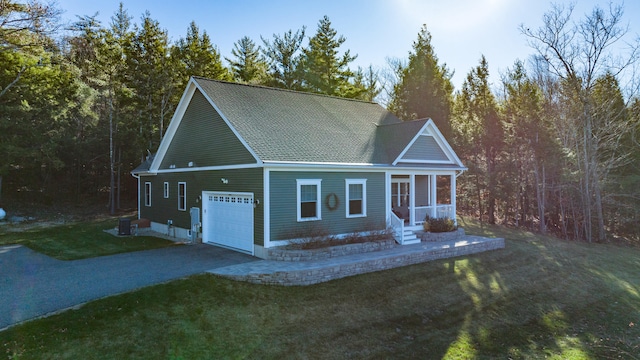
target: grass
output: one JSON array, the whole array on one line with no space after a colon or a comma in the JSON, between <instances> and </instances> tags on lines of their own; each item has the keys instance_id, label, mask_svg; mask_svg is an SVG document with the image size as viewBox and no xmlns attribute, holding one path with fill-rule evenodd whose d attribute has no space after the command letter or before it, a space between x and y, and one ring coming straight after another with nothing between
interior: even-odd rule
<instances>
[{"instance_id":1,"label":"grass","mask_svg":"<svg viewBox=\"0 0 640 360\"><path fill-rule=\"evenodd\" d=\"M639 359L640 350L640 252L638 248L568 242L520 231L496 227L479 228L477 223L463 218L460 223L468 233L501 236L507 239L505 249L471 256L427 263L347 278L307 287L280 287L246 284L204 274L92 302L79 309L23 324L0 333L1 354L8 358L114 359L129 358L151 359L276 358L316 358L339 359L348 358L519 359L540 358L563 359Z\"/></svg>"},{"instance_id":2,"label":"grass","mask_svg":"<svg viewBox=\"0 0 640 360\"><path fill-rule=\"evenodd\" d=\"M0 245L17 244L26 246L36 251L60 260L73 260L143 250L159 248L175 245L175 243L167 240L146 236L116 237L102 231L117 226L116 218L77 222L49 227L34 227L6 225L0 228Z\"/></svg>"}]
</instances>

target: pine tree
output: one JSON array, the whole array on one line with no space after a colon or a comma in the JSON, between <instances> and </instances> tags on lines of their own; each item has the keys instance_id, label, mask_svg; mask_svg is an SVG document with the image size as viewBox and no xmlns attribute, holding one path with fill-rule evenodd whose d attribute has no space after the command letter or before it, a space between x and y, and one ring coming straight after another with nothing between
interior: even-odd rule
<instances>
[{"instance_id":1,"label":"pine tree","mask_svg":"<svg viewBox=\"0 0 640 360\"><path fill-rule=\"evenodd\" d=\"M291 29L282 36L274 34L272 43L264 38L261 38L264 45L263 52L268 61L269 67L269 81L268 85L276 87L294 90L299 90L301 82L299 78L298 66L301 60L302 48L302 43L305 33L305 27L293 33Z\"/></svg>"},{"instance_id":2,"label":"pine tree","mask_svg":"<svg viewBox=\"0 0 640 360\"><path fill-rule=\"evenodd\" d=\"M403 68L400 80L394 88L390 109L399 117L406 120L422 118L432 118L445 137L449 137L451 133L450 117L451 113L453 88L451 81L452 74L447 68L445 64L439 66L437 57L431 44L432 37L424 24L418 34L418 38L413 44L413 50L410 54L407 66Z\"/></svg>"},{"instance_id":3,"label":"pine tree","mask_svg":"<svg viewBox=\"0 0 640 360\"><path fill-rule=\"evenodd\" d=\"M355 72L353 80L353 93L350 97L349 94L343 96L350 98L356 98L367 101L373 101L381 93L382 89L379 85L379 77L378 72L374 70L371 65L364 71L360 66L356 72Z\"/></svg>"},{"instance_id":4,"label":"pine tree","mask_svg":"<svg viewBox=\"0 0 640 360\"><path fill-rule=\"evenodd\" d=\"M228 70L223 64L219 53L217 49L212 43L210 38L205 30L201 35L199 29L195 22L191 22L185 38L180 38L171 50L171 55L177 64L179 76L179 88L183 89L191 76L198 76L220 80L231 80L231 75Z\"/></svg>"},{"instance_id":5,"label":"pine tree","mask_svg":"<svg viewBox=\"0 0 640 360\"><path fill-rule=\"evenodd\" d=\"M342 56L338 55L338 49L346 40L344 36L338 36L336 30L331 27L331 23L328 17L324 16L319 22L317 32L309 41L309 46L303 50L303 55L301 65L299 68L303 82L302 86L307 91L323 94L339 96L352 95L353 85L350 81L354 75L348 66L356 57L351 55L349 50L345 51Z\"/></svg>"},{"instance_id":6,"label":"pine tree","mask_svg":"<svg viewBox=\"0 0 640 360\"><path fill-rule=\"evenodd\" d=\"M138 146L141 154L147 149L155 149L163 134L163 125L164 119L169 111L168 107L172 105L170 99L177 86L174 81L174 63L169 56L168 33L162 29L157 21L152 19L150 13L146 11L141 20L141 26L134 26L134 34L131 41L125 49L128 71L128 83L134 92L134 104L140 112L139 118L140 142Z\"/></svg>"},{"instance_id":7,"label":"pine tree","mask_svg":"<svg viewBox=\"0 0 640 360\"><path fill-rule=\"evenodd\" d=\"M256 46L255 42L246 36L235 43L231 52L234 58L224 58L230 63L235 81L254 84L265 84L268 82L267 77L267 63L261 54L261 50L260 46Z\"/></svg>"},{"instance_id":8,"label":"pine tree","mask_svg":"<svg viewBox=\"0 0 640 360\"><path fill-rule=\"evenodd\" d=\"M477 196L477 206L480 212L480 219L482 220L485 208L489 224L495 224L496 199L498 194L498 179L496 171L496 167L503 144L504 133L497 104L489 85L488 63L483 55L480 64L467 75L461 91L456 98L456 129L459 136L458 143L461 149L460 153L467 162L470 176L474 179L474 189Z\"/></svg>"}]
</instances>

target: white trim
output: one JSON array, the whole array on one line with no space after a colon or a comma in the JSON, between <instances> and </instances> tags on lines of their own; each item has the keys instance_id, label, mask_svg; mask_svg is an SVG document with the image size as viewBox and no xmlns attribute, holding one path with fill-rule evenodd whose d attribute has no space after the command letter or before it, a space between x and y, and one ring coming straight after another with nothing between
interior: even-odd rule
<instances>
[{"instance_id":1,"label":"white trim","mask_svg":"<svg viewBox=\"0 0 640 360\"><path fill-rule=\"evenodd\" d=\"M412 163L431 164L451 164L451 161L443 160L425 160L407 159L402 159L397 163Z\"/></svg>"},{"instance_id":2,"label":"white trim","mask_svg":"<svg viewBox=\"0 0 640 360\"><path fill-rule=\"evenodd\" d=\"M170 197L170 191L169 182L165 181L163 184L163 197L166 199Z\"/></svg>"},{"instance_id":3,"label":"white trim","mask_svg":"<svg viewBox=\"0 0 640 360\"><path fill-rule=\"evenodd\" d=\"M321 195L321 179L296 179L297 189L297 221L300 222L311 221L315 221L322 220L321 211L321 202L322 204ZM316 197L316 217L302 218L301 200L301 186L305 185L315 185L317 194Z\"/></svg>"},{"instance_id":4,"label":"white trim","mask_svg":"<svg viewBox=\"0 0 640 360\"><path fill-rule=\"evenodd\" d=\"M450 202L452 207L452 214L454 223L457 225L457 218L456 214L457 208L456 202L457 202L456 192L457 194L456 183L456 176L450 176L450 182L451 180L450 188L451 186L450 192L451 192L450 196L451 200Z\"/></svg>"},{"instance_id":5,"label":"white trim","mask_svg":"<svg viewBox=\"0 0 640 360\"><path fill-rule=\"evenodd\" d=\"M392 163L392 165L396 165L404 156L421 135L424 130L426 129L428 122L427 120L423 126L416 134L412 139L405 147L401 153L398 156Z\"/></svg>"},{"instance_id":6,"label":"white trim","mask_svg":"<svg viewBox=\"0 0 640 360\"><path fill-rule=\"evenodd\" d=\"M144 199L145 207L151 207L152 201L152 183L150 182L145 182L145 186ZM147 197L147 193L148 195L148 200ZM148 193L147 191L148 189Z\"/></svg>"},{"instance_id":7,"label":"white trim","mask_svg":"<svg viewBox=\"0 0 640 360\"><path fill-rule=\"evenodd\" d=\"M429 197L430 202L429 206L432 207L430 217L433 218L437 218L436 209L437 205L437 180L438 182L437 176L439 175L432 175L430 181L429 185L430 187L430 199Z\"/></svg>"},{"instance_id":8,"label":"white trim","mask_svg":"<svg viewBox=\"0 0 640 360\"><path fill-rule=\"evenodd\" d=\"M430 163L436 164L441 163L446 163L460 166L466 170L456 153L453 150L450 145L436 126L432 119L430 117L417 134L413 138L404 149L392 163L392 165L396 165L399 163ZM421 136L431 136L434 138L441 149L445 154L450 162L434 161L425 160L424 162L420 160L407 160L403 158L406 153L417 140ZM427 131L429 135L425 134Z\"/></svg>"},{"instance_id":9,"label":"white trim","mask_svg":"<svg viewBox=\"0 0 640 360\"><path fill-rule=\"evenodd\" d=\"M258 168L263 166L260 164L253 163L249 164L230 165L218 166L212 166L200 167L184 168L164 169L160 169L153 173L153 175L163 173L175 173L190 172L199 171L222 170L244 169L253 168Z\"/></svg>"},{"instance_id":10,"label":"white trim","mask_svg":"<svg viewBox=\"0 0 640 360\"><path fill-rule=\"evenodd\" d=\"M313 165L336 166L388 166L388 164L361 163L353 163L331 162L320 162L298 161L271 161L267 160L262 162L266 165Z\"/></svg>"},{"instance_id":11,"label":"white trim","mask_svg":"<svg viewBox=\"0 0 640 360\"><path fill-rule=\"evenodd\" d=\"M433 136L436 141L442 149L444 146L445 153L452 161L456 165L458 165L462 167L466 170L462 162L448 142L435 124L432 119L429 119L427 123L430 127Z\"/></svg>"},{"instance_id":12,"label":"white trim","mask_svg":"<svg viewBox=\"0 0 640 360\"><path fill-rule=\"evenodd\" d=\"M178 202L178 210L181 211L186 211L187 205L187 184L185 181L182 181L178 182L177 198ZM181 208L180 205L180 201L181 197L180 186L183 185L184 185L184 195L183 193L184 201L184 208Z\"/></svg>"},{"instance_id":13,"label":"white trim","mask_svg":"<svg viewBox=\"0 0 640 360\"><path fill-rule=\"evenodd\" d=\"M366 185L367 179L345 179L345 214L346 218L356 218L367 217L367 196ZM350 197L349 186L353 184L354 185L362 185L362 212L359 214L350 214Z\"/></svg>"},{"instance_id":14,"label":"white trim","mask_svg":"<svg viewBox=\"0 0 640 360\"><path fill-rule=\"evenodd\" d=\"M388 228L391 224L391 214L392 202L391 198L392 194L392 190L391 188L392 184L391 179L392 181L392 176L390 172L385 172L385 214L386 224Z\"/></svg>"},{"instance_id":15,"label":"white trim","mask_svg":"<svg viewBox=\"0 0 640 360\"><path fill-rule=\"evenodd\" d=\"M293 163L273 162L269 163L265 162L263 167L268 167L270 171L292 171L337 172L375 172L392 171L404 174L407 174L411 172L422 173L426 172L439 173L443 172L450 173L467 170L465 166L455 167L450 167L444 168L435 166L435 167L396 166L388 165L371 165L367 166L349 165L342 166L337 164L317 163Z\"/></svg>"},{"instance_id":16,"label":"white trim","mask_svg":"<svg viewBox=\"0 0 640 360\"><path fill-rule=\"evenodd\" d=\"M138 220L141 219L141 196L140 198L141 183L140 176L138 176L137 178L136 176L137 182L137 196L138 216Z\"/></svg>"},{"instance_id":17,"label":"white trim","mask_svg":"<svg viewBox=\"0 0 640 360\"><path fill-rule=\"evenodd\" d=\"M270 232L270 170L264 167L263 176L263 193L264 195L262 207L263 207L264 223L263 227L264 229L263 243L265 248L271 247Z\"/></svg>"},{"instance_id":18,"label":"white trim","mask_svg":"<svg viewBox=\"0 0 640 360\"><path fill-rule=\"evenodd\" d=\"M413 173L409 175L409 226L416 226L415 211L416 204L415 202L416 194L416 190L415 185L416 181L415 179L416 175L417 174Z\"/></svg>"}]
</instances>

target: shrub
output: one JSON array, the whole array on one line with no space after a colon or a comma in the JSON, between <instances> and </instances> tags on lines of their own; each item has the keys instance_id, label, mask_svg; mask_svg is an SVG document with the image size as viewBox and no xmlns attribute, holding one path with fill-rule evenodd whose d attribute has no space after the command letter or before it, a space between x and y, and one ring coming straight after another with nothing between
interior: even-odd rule
<instances>
[{"instance_id":1,"label":"shrub","mask_svg":"<svg viewBox=\"0 0 640 360\"><path fill-rule=\"evenodd\" d=\"M423 225L425 231L434 233L447 232L455 231L457 228L453 219L447 218L432 218L427 216Z\"/></svg>"},{"instance_id":2,"label":"shrub","mask_svg":"<svg viewBox=\"0 0 640 360\"><path fill-rule=\"evenodd\" d=\"M326 228L319 226L311 226L294 231L289 233L289 238L294 239L286 248L291 249L298 249L305 250L316 249L349 244L379 241L384 241L390 238L392 231L390 228L380 228L374 224L366 224L365 228L370 229L378 229L376 230L368 230L366 235L358 232L351 233L341 237L331 236Z\"/></svg>"}]
</instances>

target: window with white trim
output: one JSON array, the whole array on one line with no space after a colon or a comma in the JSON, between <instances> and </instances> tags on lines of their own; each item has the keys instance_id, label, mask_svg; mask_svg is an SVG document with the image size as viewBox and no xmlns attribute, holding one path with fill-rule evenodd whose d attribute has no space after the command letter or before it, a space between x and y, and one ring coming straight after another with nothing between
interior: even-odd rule
<instances>
[{"instance_id":1,"label":"window with white trim","mask_svg":"<svg viewBox=\"0 0 640 360\"><path fill-rule=\"evenodd\" d=\"M186 209L186 182L178 182L178 210L185 211Z\"/></svg>"},{"instance_id":2,"label":"window with white trim","mask_svg":"<svg viewBox=\"0 0 640 360\"><path fill-rule=\"evenodd\" d=\"M345 194L346 202L346 218L362 217L366 217L366 179L346 179Z\"/></svg>"},{"instance_id":3,"label":"window with white trim","mask_svg":"<svg viewBox=\"0 0 640 360\"><path fill-rule=\"evenodd\" d=\"M169 182L164 182L164 186L163 190L164 198L169 198Z\"/></svg>"},{"instance_id":4,"label":"window with white trim","mask_svg":"<svg viewBox=\"0 0 640 360\"><path fill-rule=\"evenodd\" d=\"M321 220L321 179L297 179L297 221L306 221Z\"/></svg>"},{"instance_id":5,"label":"window with white trim","mask_svg":"<svg viewBox=\"0 0 640 360\"><path fill-rule=\"evenodd\" d=\"M150 207L151 205L151 188L152 190L151 182L145 182L145 193L144 202L145 206Z\"/></svg>"}]
</instances>

